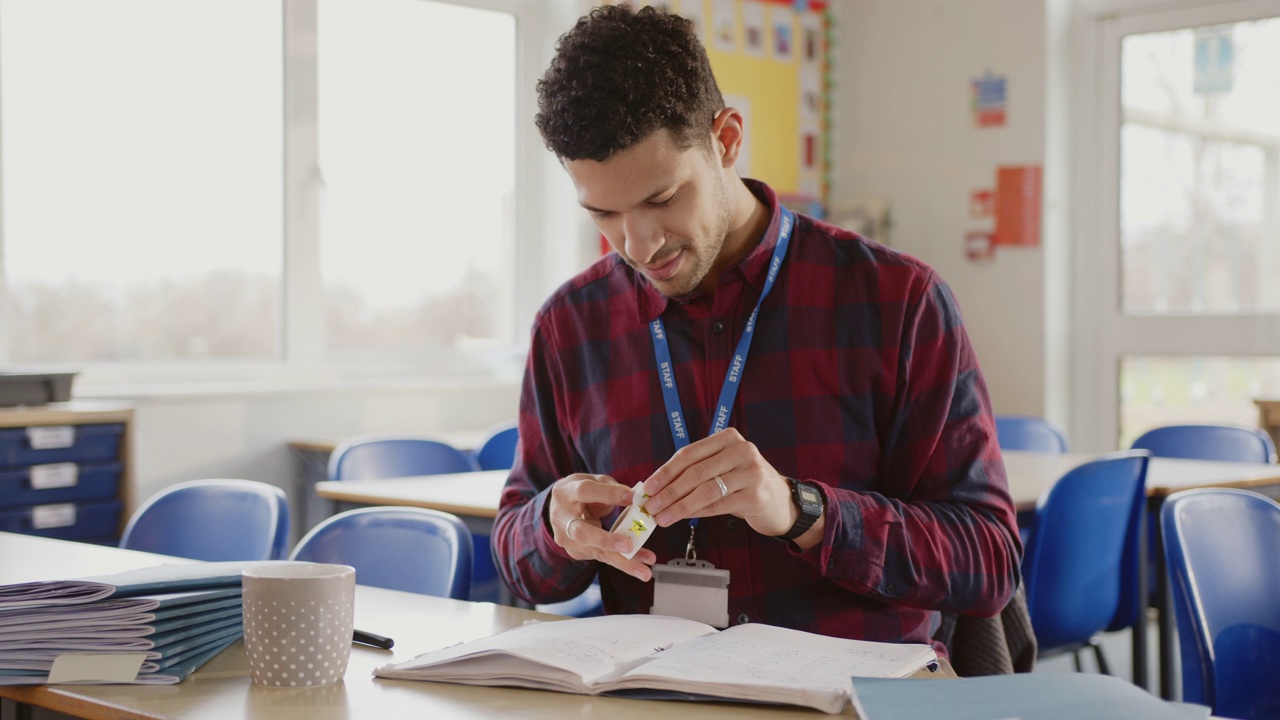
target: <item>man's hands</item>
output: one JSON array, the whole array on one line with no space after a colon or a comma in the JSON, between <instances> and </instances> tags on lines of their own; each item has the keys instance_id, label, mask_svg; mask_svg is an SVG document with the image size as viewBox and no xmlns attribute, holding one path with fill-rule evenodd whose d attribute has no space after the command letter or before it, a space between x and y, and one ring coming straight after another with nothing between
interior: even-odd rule
<instances>
[{"instance_id":1,"label":"man's hands","mask_svg":"<svg viewBox=\"0 0 1280 720\"><path fill-rule=\"evenodd\" d=\"M800 513L791 499L789 484L735 428L730 427L711 436L682 448L645 482L646 492L652 496L645 505L661 526L665 527L688 518L730 514L743 519L758 533L768 536L781 535L791 528ZM796 541L802 547L809 547L822 537L820 519L810 531Z\"/></svg>"},{"instance_id":2,"label":"man's hands","mask_svg":"<svg viewBox=\"0 0 1280 720\"><path fill-rule=\"evenodd\" d=\"M737 430L731 427L677 451L673 457L645 481L645 492L651 496L644 505L660 526L667 527L686 519L730 514L743 519L755 531L766 536L779 536L791 529L800 513L792 499L789 484ZM602 528L601 520L616 508L629 506L634 491L605 475L575 474L562 479L552 486L548 516L555 540L574 560L599 560L646 582L651 578L656 556L651 550L641 548L630 561L619 553L630 551L634 539ZM793 542L801 548L810 548L822 540L825 515Z\"/></svg>"},{"instance_id":3,"label":"man's hands","mask_svg":"<svg viewBox=\"0 0 1280 720\"><path fill-rule=\"evenodd\" d=\"M619 553L631 551L634 540L624 535L611 533L602 527L601 520L616 507L628 507L632 501L633 490L604 475L574 474L557 481L552 487L549 501L548 516L554 539L572 558L579 560L594 560L613 566L647 583L652 575L651 567L656 561L656 555L650 550L642 548L629 560Z\"/></svg>"}]
</instances>

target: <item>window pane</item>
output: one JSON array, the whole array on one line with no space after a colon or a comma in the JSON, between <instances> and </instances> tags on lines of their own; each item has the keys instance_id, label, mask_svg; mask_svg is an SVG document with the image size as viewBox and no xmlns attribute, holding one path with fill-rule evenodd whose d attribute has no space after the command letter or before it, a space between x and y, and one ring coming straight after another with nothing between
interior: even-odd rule
<instances>
[{"instance_id":1,"label":"window pane","mask_svg":"<svg viewBox=\"0 0 1280 720\"><path fill-rule=\"evenodd\" d=\"M1124 311L1131 313L1208 314L1280 312L1280 194L1280 17L1256 21L1128 36L1122 43L1121 224Z\"/></svg>"},{"instance_id":2,"label":"window pane","mask_svg":"<svg viewBox=\"0 0 1280 720\"><path fill-rule=\"evenodd\" d=\"M326 188L321 220L321 259L326 291L328 343L334 350L376 352L416 350L511 340L515 174L515 21L512 15L421 0L321 0L319 7L319 93L320 156Z\"/></svg>"},{"instance_id":3,"label":"window pane","mask_svg":"<svg viewBox=\"0 0 1280 720\"><path fill-rule=\"evenodd\" d=\"M281 222L282 144L282 34L280 4L258 0L4 0L0 5L0 156L3 160L3 243L9 359L22 362L148 360L194 357L240 358L275 356L282 261Z\"/></svg>"},{"instance_id":4,"label":"window pane","mask_svg":"<svg viewBox=\"0 0 1280 720\"><path fill-rule=\"evenodd\" d=\"M1191 423L1229 423L1258 426L1260 416L1253 399L1263 397L1280 398L1280 358L1254 358L1211 356L1183 357L1153 356L1126 356L1121 363L1121 435L1119 447L1128 447L1142 432L1163 425Z\"/></svg>"}]
</instances>

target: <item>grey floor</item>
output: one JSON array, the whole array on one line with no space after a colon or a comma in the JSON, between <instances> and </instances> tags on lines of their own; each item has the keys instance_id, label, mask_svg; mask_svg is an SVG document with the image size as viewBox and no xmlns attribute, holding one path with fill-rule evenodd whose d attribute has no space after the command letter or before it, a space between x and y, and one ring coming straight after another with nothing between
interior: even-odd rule
<instances>
[{"instance_id":1,"label":"grey floor","mask_svg":"<svg viewBox=\"0 0 1280 720\"><path fill-rule=\"evenodd\" d=\"M1101 640L1106 658L1113 675L1132 681L1132 643L1130 630L1103 635ZM1152 621L1148 623L1147 643L1148 649L1148 689L1158 695L1158 671L1156 663L1158 647L1156 622ZM1037 661L1034 672L1075 672L1074 662L1070 654L1065 654ZM1097 667L1092 651L1082 653L1085 672L1098 672ZM1178 679L1180 671L1176 666L1176 645L1174 677Z\"/></svg>"}]
</instances>

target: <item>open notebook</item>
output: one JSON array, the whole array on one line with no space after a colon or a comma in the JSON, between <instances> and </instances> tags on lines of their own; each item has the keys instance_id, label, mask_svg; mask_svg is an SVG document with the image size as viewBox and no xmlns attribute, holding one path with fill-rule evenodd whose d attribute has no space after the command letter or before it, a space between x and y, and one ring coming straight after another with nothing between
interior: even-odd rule
<instances>
[{"instance_id":1,"label":"open notebook","mask_svg":"<svg viewBox=\"0 0 1280 720\"><path fill-rule=\"evenodd\" d=\"M842 712L853 696L851 677L904 677L937 661L931 646L868 642L829 637L761 624L738 625L724 631L687 619L650 615L619 615L533 623L490 637L420 655L412 660L376 669L377 677L523 687L582 694L612 694L661 699L707 699L799 705L834 713Z\"/></svg>"}]
</instances>

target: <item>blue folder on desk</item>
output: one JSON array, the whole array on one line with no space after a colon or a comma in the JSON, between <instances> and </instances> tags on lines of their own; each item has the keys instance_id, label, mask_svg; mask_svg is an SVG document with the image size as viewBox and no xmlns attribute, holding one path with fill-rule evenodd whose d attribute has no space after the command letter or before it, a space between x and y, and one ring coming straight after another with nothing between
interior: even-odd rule
<instances>
[{"instance_id":1,"label":"blue folder on desk","mask_svg":"<svg viewBox=\"0 0 1280 720\"><path fill-rule=\"evenodd\" d=\"M938 720L941 716L951 720L995 720L1005 718L1026 720L1206 720L1211 709L1200 705L1166 702L1124 680L1110 676L1081 673L1031 673L959 679L886 679L854 678L853 683L863 720Z\"/></svg>"},{"instance_id":2,"label":"blue folder on desk","mask_svg":"<svg viewBox=\"0 0 1280 720\"><path fill-rule=\"evenodd\" d=\"M141 652L144 659L134 683L163 684L178 682L242 636L241 609L241 573L245 569L284 561L170 564L110 575L62 581L37 582L0 586L0 685L47 683L50 670L63 654L100 657L102 663L111 663L114 656Z\"/></svg>"}]
</instances>

